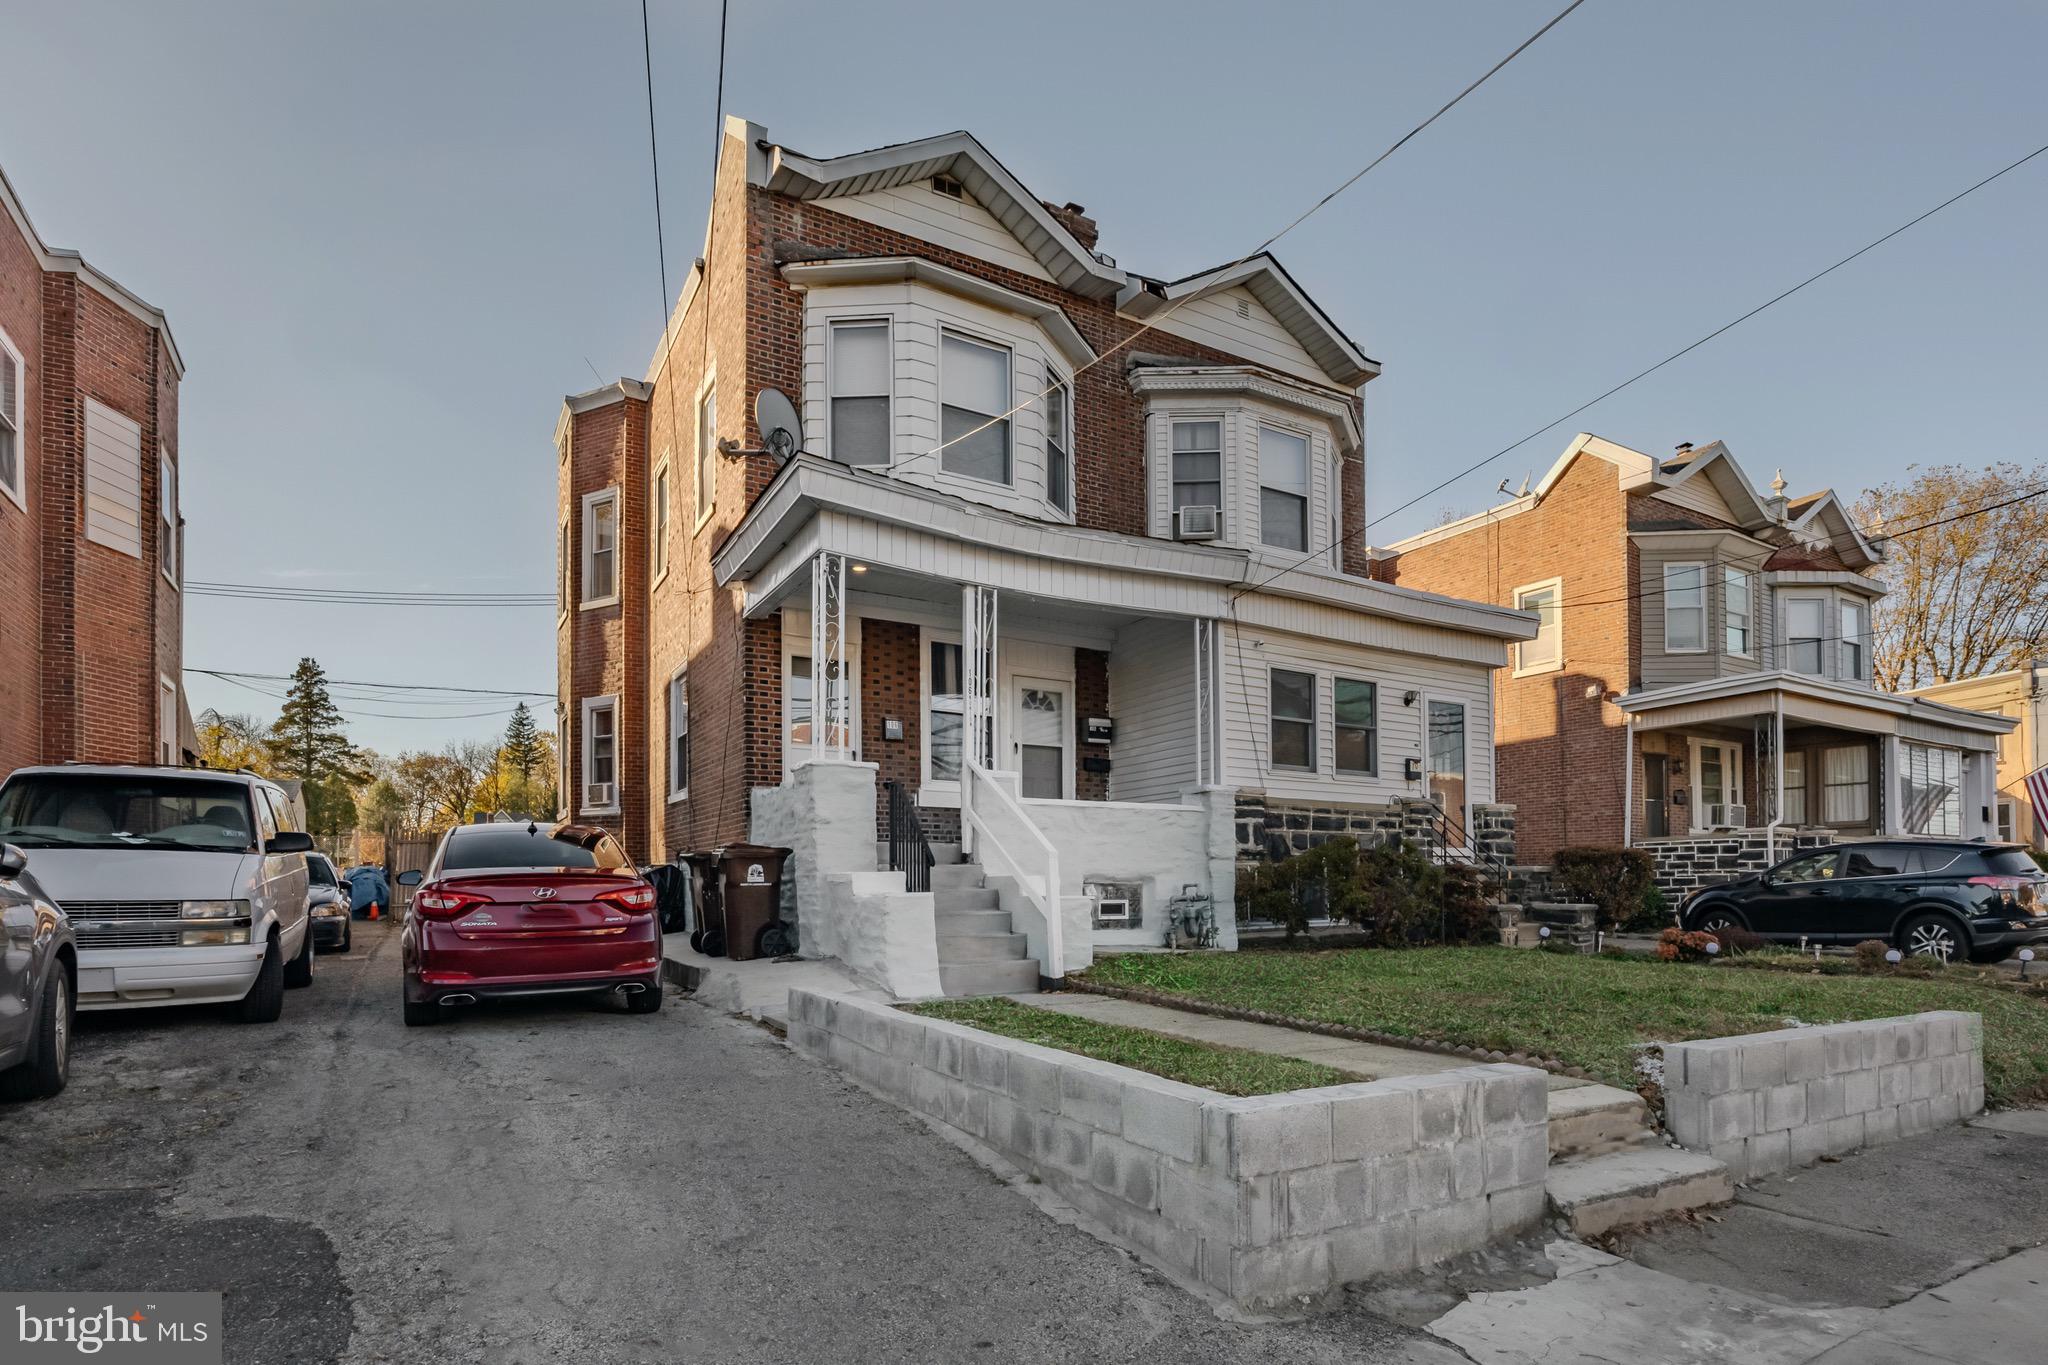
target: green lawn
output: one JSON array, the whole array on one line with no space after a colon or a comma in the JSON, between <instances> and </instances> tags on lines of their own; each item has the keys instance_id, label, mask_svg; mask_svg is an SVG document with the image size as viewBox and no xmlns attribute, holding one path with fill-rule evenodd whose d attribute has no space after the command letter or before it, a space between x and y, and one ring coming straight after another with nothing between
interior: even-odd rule
<instances>
[{"instance_id":1,"label":"green lawn","mask_svg":"<svg viewBox=\"0 0 2048 1365\"><path fill-rule=\"evenodd\" d=\"M1792 1020L1813 1025L1947 1008L1983 1014L1986 1087L1989 1102L2009 1105L2048 1098L2048 1006L2011 991L1954 980L1835 976L1562 955L1532 950L1453 948L1176 955L1132 954L1099 960L1085 978L1306 1020L1557 1058L1611 1084L1633 1087L1631 1045L1646 1041L1681 1041L1779 1029Z\"/></svg>"},{"instance_id":2,"label":"green lawn","mask_svg":"<svg viewBox=\"0 0 2048 1365\"><path fill-rule=\"evenodd\" d=\"M907 1007L913 1013L968 1025L993 1033L1129 1067L1226 1094L1254 1095L1349 1083L1362 1078L1318 1063L1176 1038L1126 1026L1111 1025L1027 1005L1002 997L932 1001Z\"/></svg>"}]
</instances>

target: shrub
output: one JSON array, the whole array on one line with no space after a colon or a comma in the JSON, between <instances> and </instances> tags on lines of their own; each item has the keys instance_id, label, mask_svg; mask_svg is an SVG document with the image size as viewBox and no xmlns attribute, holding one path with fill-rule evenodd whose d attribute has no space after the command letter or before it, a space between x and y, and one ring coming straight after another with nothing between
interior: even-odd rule
<instances>
[{"instance_id":1,"label":"shrub","mask_svg":"<svg viewBox=\"0 0 2048 1365\"><path fill-rule=\"evenodd\" d=\"M1740 926L1731 926L1720 931L1715 935L1720 941L1724 952L1734 956L1753 953L1765 947L1765 941L1761 935Z\"/></svg>"},{"instance_id":2,"label":"shrub","mask_svg":"<svg viewBox=\"0 0 2048 1365\"><path fill-rule=\"evenodd\" d=\"M1361 927L1374 947L1400 947L1436 943L1465 944L1491 941L1498 930L1492 907L1493 888L1479 868L1461 864L1438 866L1422 850L1398 841L1362 850L1353 839L1340 837L1285 860L1260 865L1241 878L1241 893L1252 916L1282 922L1290 937L1304 931L1316 913Z\"/></svg>"},{"instance_id":3,"label":"shrub","mask_svg":"<svg viewBox=\"0 0 2048 1365\"><path fill-rule=\"evenodd\" d=\"M1654 933L1675 923L1674 916L1661 889L1652 881L1646 889L1639 907L1618 926L1625 932L1638 933Z\"/></svg>"},{"instance_id":4,"label":"shrub","mask_svg":"<svg viewBox=\"0 0 2048 1365\"><path fill-rule=\"evenodd\" d=\"M1699 931L1683 931L1674 926L1660 932L1655 952L1659 960L1670 962L1699 962L1708 960L1715 955L1708 951L1709 945L1718 945L1717 936Z\"/></svg>"},{"instance_id":5,"label":"shrub","mask_svg":"<svg viewBox=\"0 0 2048 1365\"><path fill-rule=\"evenodd\" d=\"M1880 940L1871 939L1859 942L1852 948L1857 970L1867 973L1874 973L1884 970L1887 966L1886 955L1890 950L1890 945Z\"/></svg>"},{"instance_id":6,"label":"shrub","mask_svg":"<svg viewBox=\"0 0 2048 1365\"><path fill-rule=\"evenodd\" d=\"M1570 847L1558 850L1553 861L1557 884L1577 900L1595 905L1600 928L1611 930L1642 913L1648 893L1654 886L1654 860L1643 850L1596 847Z\"/></svg>"}]
</instances>

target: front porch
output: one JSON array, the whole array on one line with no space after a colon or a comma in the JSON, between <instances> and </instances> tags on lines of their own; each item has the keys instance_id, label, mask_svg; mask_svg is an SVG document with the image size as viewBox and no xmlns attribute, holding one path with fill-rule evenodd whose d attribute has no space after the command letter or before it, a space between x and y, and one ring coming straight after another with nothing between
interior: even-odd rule
<instances>
[{"instance_id":1,"label":"front porch","mask_svg":"<svg viewBox=\"0 0 2048 1365\"><path fill-rule=\"evenodd\" d=\"M1856 837L1994 838L1997 742L2014 723L2007 718L1794 674L1770 673L1631 693L1616 703L1628 719L1628 762L1624 770L1624 844L1656 854L1659 884L1668 896L1759 870L1801 849Z\"/></svg>"}]
</instances>

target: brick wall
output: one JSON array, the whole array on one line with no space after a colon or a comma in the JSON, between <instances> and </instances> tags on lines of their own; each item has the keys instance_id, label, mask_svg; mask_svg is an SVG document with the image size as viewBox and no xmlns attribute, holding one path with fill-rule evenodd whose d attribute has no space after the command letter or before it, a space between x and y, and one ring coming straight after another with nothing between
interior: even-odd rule
<instances>
[{"instance_id":1,"label":"brick wall","mask_svg":"<svg viewBox=\"0 0 2048 1365\"><path fill-rule=\"evenodd\" d=\"M861 624L859 675L861 726L859 753L862 759L877 764L877 832L887 830L887 782L898 781L915 790L921 783L921 669L919 628L911 624L867 618ZM898 719L904 728L902 740L885 740L885 720Z\"/></svg>"},{"instance_id":2,"label":"brick wall","mask_svg":"<svg viewBox=\"0 0 2048 1365\"><path fill-rule=\"evenodd\" d=\"M28 511L0 495L0 593L4 593L8 609L0 612L0 657L8 662L0 671L0 773L40 760L44 749L42 712L44 641L41 583L43 576L39 491L28 486ZM42 330L43 274L34 252L6 214L0 212L0 327L24 359L25 374L21 405L26 421L24 457L31 481L44 465L39 445L43 430L40 406L44 393Z\"/></svg>"},{"instance_id":3,"label":"brick wall","mask_svg":"<svg viewBox=\"0 0 2048 1365\"><path fill-rule=\"evenodd\" d=\"M1519 858L1545 863L1560 846L1620 844L1624 737L1621 714L1602 698L1629 689L1639 623L1632 591L1634 550L1626 535L1629 509L1614 466L1591 457L1578 459L1539 504L1519 514L1494 518L1457 535L1406 551L1382 568L1385 578L1404 586L1511 606L1515 589L1550 578L1562 578L1563 667L1517 678L1512 667L1495 673L1495 732L1498 798L1516 807Z\"/></svg>"}]
</instances>

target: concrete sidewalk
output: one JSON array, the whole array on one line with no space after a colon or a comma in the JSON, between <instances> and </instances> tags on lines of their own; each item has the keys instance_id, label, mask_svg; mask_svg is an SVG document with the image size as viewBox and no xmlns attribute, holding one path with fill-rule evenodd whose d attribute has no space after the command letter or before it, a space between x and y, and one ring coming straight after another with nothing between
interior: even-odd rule
<instances>
[{"instance_id":1,"label":"concrete sidewalk","mask_svg":"<svg viewBox=\"0 0 2048 1365\"><path fill-rule=\"evenodd\" d=\"M1370 1043L1269 1024L1236 1020L1081 991L1015 995L1021 1003L1110 1024L1122 1025L1193 1040L1316 1062L1371 1079L1439 1072L1471 1064L1471 1059L1437 1052ZM1589 1082L1552 1073L1548 1079L1552 1091L1587 1086Z\"/></svg>"}]
</instances>

